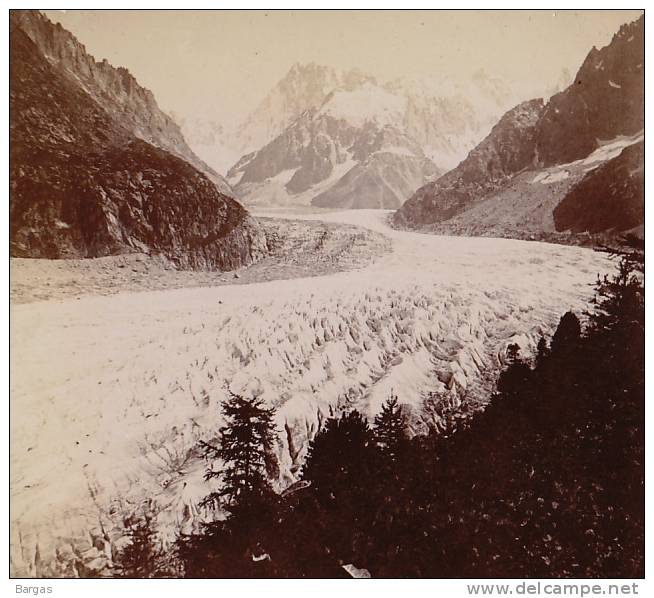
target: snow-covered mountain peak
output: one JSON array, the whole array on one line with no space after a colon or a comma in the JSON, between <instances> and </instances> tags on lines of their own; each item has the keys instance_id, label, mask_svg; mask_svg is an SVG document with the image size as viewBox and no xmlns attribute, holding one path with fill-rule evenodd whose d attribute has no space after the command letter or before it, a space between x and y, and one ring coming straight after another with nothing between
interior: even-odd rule
<instances>
[{"instance_id":1,"label":"snow-covered mountain peak","mask_svg":"<svg viewBox=\"0 0 654 598\"><path fill-rule=\"evenodd\" d=\"M320 108L319 115L326 114L338 120L344 120L353 126L360 127L367 122L374 122L380 125L396 125L402 122L407 106L407 97L392 93L370 81L367 81L351 90L340 88L329 94Z\"/></svg>"}]
</instances>

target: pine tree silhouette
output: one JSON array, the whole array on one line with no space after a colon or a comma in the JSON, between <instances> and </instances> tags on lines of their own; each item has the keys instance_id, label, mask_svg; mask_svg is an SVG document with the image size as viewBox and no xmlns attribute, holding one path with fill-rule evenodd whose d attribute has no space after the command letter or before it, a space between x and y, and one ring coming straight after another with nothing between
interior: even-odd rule
<instances>
[{"instance_id":1,"label":"pine tree silhouette","mask_svg":"<svg viewBox=\"0 0 654 598\"><path fill-rule=\"evenodd\" d=\"M128 578L152 578L158 576L158 561L163 556L158 544L156 531L153 524L154 517L151 511L147 510L142 517L132 516L125 519L126 534L130 541L117 556L114 565L117 571L117 576Z\"/></svg>"},{"instance_id":2,"label":"pine tree silhouette","mask_svg":"<svg viewBox=\"0 0 654 598\"><path fill-rule=\"evenodd\" d=\"M644 309L644 286L643 282L644 268L644 253L637 251L627 251L620 254L612 254L619 257L618 272L613 277L606 276L602 279L598 279L596 286L596 296L593 302L595 309L589 314L591 327L596 332L601 333L640 322L642 313Z\"/></svg>"},{"instance_id":3,"label":"pine tree silhouette","mask_svg":"<svg viewBox=\"0 0 654 598\"><path fill-rule=\"evenodd\" d=\"M519 395L526 381L530 375L530 369L527 363L521 358L519 344L513 343L508 345L507 350L507 368L500 375L497 385L497 389L507 398L517 399L517 395Z\"/></svg>"},{"instance_id":4,"label":"pine tree silhouette","mask_svg":"<svg viewBox=\"0 0 654 598\"><path fill-rule=\"evenodd\" d=\"M366 418L354 409L338 418L330 419L310 444L302 475L304 480L311 482L310 493L320 506L329 541L323 540L338 557L346 562L357 561L361 542L367 533L373 513L371 509L371 493L378 483L377 470L378 453Z\"/></svg>"},{"instance_id":5,"label":"pine tree silhouette","mask_svg":"<svg viewBox=\"0 0 654 598\"><path fill-rule=\"evenodd\" d=\"M391 393L390 397L383 403L381 412L375 417L373 431L374 437L378 447L385 456L389 457L391 461L395 461L406 446L408 439L406 431L406 419L398 403L398 396Z\"/></svg>"},{"instance_id":6,"label":"pine tree silhouette","mask_svg":"<svg viewBox=\"0 0 654 598\"><path fill-rule=\"evenodd\" d=\"M561 318L558 326L552 338L551 345L552 352L566 352L575 347L579 340L581 335L581 325L579 319L574 313L569 311L564 314Z\"/></svg>"},{"instance_id":7,"label":"pine tree silhouette","mask_svg":"<svg viewBox=\"0 0 654 598\"><path fill-rule=\"evenodd\" d=\"M369 500L370 481L376 467L377 453L373 437L366 418L357 411L345 412L340 418L328 419L325 426L311 441L302 473L302 479L311 482L312 492L322 504L347 512L359 512Z\"/></svg>"},{"instance_id":8,"label":"pine tree silhouette","mask_svg":"<svg viewBox=\"0 0 654 598\"><path fill-rule=\"evenodd\" d=\"M539 363L543 361L548 355L550 351L547 341L543 336L541 336L537 345L537 362Z\"/></svg>"},{"instance_id":9,"label":"pine tree silhouette","mask_svg":"<svg viewBox=\"0 0 654 598\"><path fill-rule=\"evenodd\" d=\"M262 400L255 398L249 399L230 392L230 398L222 407L227 423L220 430L220 446L216 447L206 442L200 443L205 456L219 462L218 469L214 469L215 461L205 472L204 480L219 479L222 483L221 489L210 493L199 505L213 509L221 507L232 516L256 508L266 502L273 494L266 472L270 453L275 438L274 409L265 407Z\"/></svg>"}]
</instances>

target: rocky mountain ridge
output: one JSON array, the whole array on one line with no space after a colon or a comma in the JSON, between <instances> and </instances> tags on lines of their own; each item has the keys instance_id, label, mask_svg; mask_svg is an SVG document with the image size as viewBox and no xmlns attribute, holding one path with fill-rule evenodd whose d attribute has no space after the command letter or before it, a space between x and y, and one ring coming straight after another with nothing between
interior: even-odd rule
<instances>
[{"instance_id":1,"label":"rocky mountain ridge","mask_svg":"<svg viewBox=\"0 0 654 598\"><path fill-rule=\"evenodd\" d=\"M594 246L615 244L625 232L642 236L643 225L630 224L621 214L623 210L634 214L633 208L640 202L639 217L642 223L642 195L625 194L625 190L638 188L634 186L643 169L617 169L615 179L608 188L593 183L602 169L621 162L621 155L642 143L642 132L632 136L619 138L603 145L586 158L569 163L543 168L528 168L508 179L500 186L471 203L466 209L444 221L418 227L422 231L445 235L500 237L542 241L553 243ZM588 182L590 192L579 195L573 203L584 206L574 209L574 217L556 218L556 210L585 178ZM596 215L597 208L605 201L613 210L613 215L609 217L610 212L605 210L601 219L601 230L590 226Z\"/></svg>"},{"instance_id":2,"label":"rocky mountain ridge","mask_svg":"<svg viewBox=\"0 0 654 598\"><path fill-rule=\"evenodd\" d=\"M359 70L341 71L324 65L296 63L270 91L253 112L241 124L230 126L215 122L204 116L180 119L184 132L194 148L211 164L228 170L253 153L260 150L280 135L307 111L317 110L361 128L367 122L393 126L419 144L425 156L435 163L441 171L456 165L487 132L500 115L516 101L517 97L508 84L479 70L470 81L458 82L444 79L422 80L404 78L382 83L370 75Z\"/></svg>"},{"instance_id":3,"label":"rocky mountain ridge","mask_svg":"<svg viewBox=\"0 0 654 598\"><path fill-rule=\"evenodd\" d=\"M546 166L570 162L587 156L605 142L621 135L632 135L644 128L644 16L632 23L624 24L614 36L609 44L599 50L593 47L582 64L570 86L550 99L546 106L540 121L535 150L535 165Z\"/></svg>"},{"instance_id":4,"label":"rocky mountain ridge","mask_svg":"<svg viewBox=\"0 0 654 598\"><path fill-rule=\"evenodd\" d=\"M357 85L373 79L357 70L341 71L331 67L314 63L295 63L289 70L269 91L251 112L242 121L233 123L219 122L202 114L190 116L176 115L176 120L180 123L185 135L199 154L209 163L222 172L227 171L244 157L260 149L280 134L306 111L319 108L329 94L336 88L351 89Z\"/></svg>"},{"instance_id":5,"label":"rocky mountain ridge","mask_svg":"<svg viewBox=\"0 0 654 598\"><path fill-rule=\"evenodd\" d=\"M265 253L265 240L245 209L233 199L218 192L215 184L204 174L178 156L144 141L133 134L131 121L124 125L87 91L71 72L60 68L47 59L21 26L14 23L11 33L10 94L10 239L12 256L57 258L68 257L95 257L120 253L143 252L163 255L181 268L202 269L232 269L256 260Z\"/></svg>"},{"instance_id":6,"label":"rocky mountain ridge","mask_svg":"<svg viewBox=\"0 0 654 598\"><path fill-rule=\"evenodd\" d=\"M643 225L644 203L644 141L642 140L624 148L620 154L587 173L563 198L553 211L554 222L557 231L570 231L574 233L597 233L613 229L620 231L630 231ZM632 231L642 236L642 231Z\"/></svg>"},{"instance_id":7,"label":"rocky mountain ridge","mask_svg":"<svg viewBox=\"0 0 654 598\"><path fill-rule=\"evenodd\" d=\"M635 220L632 213L643 202L634 198L641 186L633 173L640 170L634 165L638 150L625 150L626 146L637 143L644 124L644 81L642 71L644 51L644 22L642 18L622 26L609 45L599 50L592 48L569 88L551 97L545 105L539 99L524 103L509 111L478 146L454 169L439 179L419 189L392 217L396 225L463 234L498 234L523 238L526 232L517 221L512 228L500 226L496 219L501 214L508 216L499 204L504 200L515 207L519 202L522 218L542 222L529 230L529 235L554 232L552 212L575 184L582 185L581 179L587 173L582 189L574 194L576 204L593 189L604 215L598 219L593 213L594 205L585 199L586 219L575 218L572 230L597 232L598 221L608 231L621 232L628 221L630 228L643 222L643 213ZM593 181L600 180L600 169L592 173L600 163L610 159L602 150L610 141L624 149L633 168L607 167L617 178L611 188L611 201L607 203L598 196L602 192ZM548 190L556 196L539 202L534 198L531 206L515 195L514 190L519 188L525 193L532 193L531 181L557 182ZM613 223L606 210L608 205L614 206ZM541 215L541 208L546 204L550 213ZM625 208L632 215L627 219L621 212ZM561 223L555 227L558 231L569 228Z\"/></svg>"},{"instance_id":8,"label":"rocky mountain ridge","mask_svg":"<svg viewBox=\"0 0 654 598\"><path fill-rule=\"evenodd\" d=\"M245 201L252 204L310 204L325 207L397 208L407 194L438 173L437 168L424 154L416 142L394 127L366 121L358 126L325 110L323 108L306 111L280 135L260 150L242 158L228 173L228 177Z\"/></svg>"},{"instance_id":9,"label":"rocky mountain ridge","mask_svg":"<svg viewBox=\"0 0 654 598\"><path fill-rule=\"evenodd\" d=\"M435 181L419 189L403 206L395 215L394 219L397 224L413 226L426 222L447 220L463 210L476 198L496 190L516 173L530 165L533 160L536 133L539 120L543 110L543 101L539 99L522 103L505 114L487 137L458 166Z\"/></svg>"},{"instance_id":10,"label":"rocky mountain ridge","mask_svg":"<svg viewBox=\"0 0 654 598\"><path fill-rule=\"evenodd\" d=\"M35 44L50 63L68 73L109 114L136 137L167 151L192 164L211 179L222 193L233 196L233 191L224 178L197 156L188 145L177 123L160 109L152 92L141 86L126 68L113 66L105 59L99 62L87 52L85 47L77 38L58 23L54 24L41 12L34 10L13 10L11 14L11 26L20 28Z\"/></svg>"},{"instance_id":11,"label":"rocky mountain ridge","mask_svg":"<svg viewBox=\"0 0 654 598\"><path fill-rule=\"evenodd\" d=\"M248 117L238 126L235 136L239 141L243 154L257 150L280 134L304 112L320 106L328 94L336 87L352 85L357 79L358 73L354 71L342 73L333 68L313 63L304 64L295 63L284 77L276 84Z\"/></svg>"}]
</instances>

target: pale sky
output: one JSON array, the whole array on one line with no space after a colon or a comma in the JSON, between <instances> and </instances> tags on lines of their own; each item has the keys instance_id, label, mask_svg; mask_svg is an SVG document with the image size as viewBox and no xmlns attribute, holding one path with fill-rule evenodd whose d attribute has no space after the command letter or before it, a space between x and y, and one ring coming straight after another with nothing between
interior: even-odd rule
<instances>
[{"instance_id":1,"label":"pale sky","mask_svg":"<svg viewBox=\"0 0 654 598\"><path fill-rule=\"evenodd\" d=\"M556 80L564 67L574 74L593 45L605 46L621 24L637 19L642 11L255 11L176 11L48 10L46 14L72 32L98 61L105 57L115 66L126 66L141 84L153 91L161 108L186 116L198 111L208 111L220 122L243 118L295 62L314 62L342 69L357 67L383 81L400 76L420 77L432 75L463 78L481 68L491 75L503 77L528 99Z\"/></svg>"}]
</instances>

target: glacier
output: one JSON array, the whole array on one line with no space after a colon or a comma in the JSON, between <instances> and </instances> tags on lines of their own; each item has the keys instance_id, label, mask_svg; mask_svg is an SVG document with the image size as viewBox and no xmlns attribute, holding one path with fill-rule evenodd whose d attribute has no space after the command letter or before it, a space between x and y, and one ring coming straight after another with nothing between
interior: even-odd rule
<instances>
[{"instance_id":1,"label":"glacier","mask_svg":"<svg viewBox=\"0 0 654 598\"><path fill-rule=\"evenodd\" d=\"M606 255L584 248L505 239L440 236L393 230L387 223L389 211L358 210L297 215L286 211L285 217L360 225L389 236L393 249L365 268L318 277L209 288L191 288L45 301L11 306L11 570L27 575L56 575L70 555L102 563L120 543L122 517L149 499L160 511L157 523L165 536L206 517L195 505L208 490L202 479L204 464L193 452L198 440L214 438L221 423L220 405L229 390L262 397L277 410L279 476L275 483L280 490L296 481L310 439L329 415L353 406L372 418L392 389L406 407L415 435L437 427L443 411L478 409L488 397L511 343L518 343L526 356L532 354L541 335L550 335L564 311L585 309L597 277L614 269Z\"/></svg>"}]
</instances>

